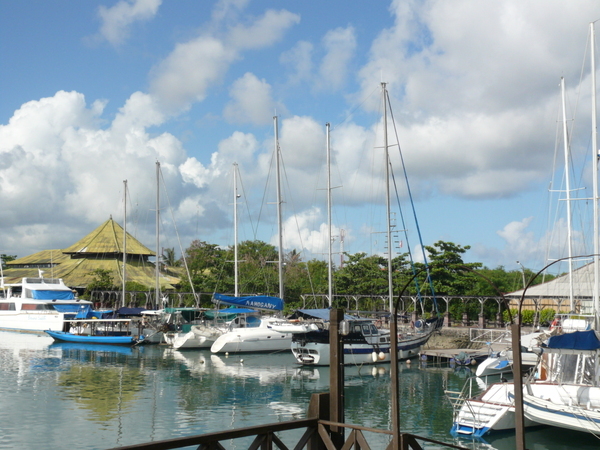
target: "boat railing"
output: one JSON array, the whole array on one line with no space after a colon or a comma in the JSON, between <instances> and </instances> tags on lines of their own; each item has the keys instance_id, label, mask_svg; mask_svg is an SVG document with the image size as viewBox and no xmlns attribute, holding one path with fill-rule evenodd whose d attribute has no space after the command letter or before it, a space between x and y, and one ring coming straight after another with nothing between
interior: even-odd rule
<instances>
[{"instance_id":1,"label":"boat railing","mask_svg":"<svg viewBox=\"0 0 600 450\"><path fill-rule=\"evenodd\" d=\"M464 384L460 391L446 390L444 392L451 405L453 408L454 416L456 416L461 409L466 400L473 398L475 394L482 392L482 389L478 382L477 377L469 377Z\"/></svg>"},{"instance_id":2,"label":"boat railing","mask_svg":"<svg viewBox=\"0 0 600 450\"><path fill-rule=\"evenodd\" d=\"M511 335L510 330L506 329L492 329L470 328L469 331L470 336L470 341L474 343L483 343L487 344L502 343L511 343Z\"/></svg>"}]
</instances>

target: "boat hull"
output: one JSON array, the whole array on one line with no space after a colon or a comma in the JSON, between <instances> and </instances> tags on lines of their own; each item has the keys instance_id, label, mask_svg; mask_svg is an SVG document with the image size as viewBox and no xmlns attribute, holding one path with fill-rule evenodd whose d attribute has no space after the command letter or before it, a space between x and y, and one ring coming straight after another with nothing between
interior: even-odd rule
<instances>
[{"instance_id":1,"label":"boat hull","mask_svg":"<svg viewBox=\"0 0 600 450\"><path fill-rule=\"evenodd\" d=\"M47 330L62 331L64 324L64 313L45 311L11 311L0 311L0 330L9 331L32 332L42 332Z\"/></svg>"},{"instance_id":2,"label":"boat hull","mask_svg":"<svg viewBox=\"0 0 600 450\"><path fill-rule=\"evenodd\" d=\"M600 435L600 387L593 386L573 385L542 384L535 387L534 395L527 393L523 394L524 413L526 418L530 419L542 424Z\"/></svg>"},{"instance_id":3,"label":"boat hull","mask_svg":"<svg viewBox=\"0 0 600 450\"><path fill-rule=\"evenodd\" d=\"M216 339L211 348L211 353L233 353L256 352L271 352L276 351L289 350L291 345L291 334L280 333L273 330L260 328L255 330L251 329L241 329L234 332L225 333Z\"/></svg>"},{"instance_id":4,"label":"boat hull","mask_svg":"<svg viewBox=\"0 0 600 450\"><path fill-rule=\"evenodd\" d=\"M344 345L344 364L349 365L388 363L391 361L390 345L382 345L376 346L366 343L350 343ZM330 346L328 343L310 342L292 342L291 349L293 354L297 362L304 365L325 366L330 366ZM409 359L417 356L429 337L428 334L408 341L399 342L398 351L398 359Z\"/></svg>"},{"instance_id":5,"label":"boat hull","mask_svg":"<svg viewBox=\"0 0 600 450\"><path fill-rule=\"evenodd\" d=\"M88 344L120 345L133 345L139 342L134 336L112 336L80 335L59 331L52 331L46 330L46 333L57 341L64 342Z\"/></svg>"}]
</instances>

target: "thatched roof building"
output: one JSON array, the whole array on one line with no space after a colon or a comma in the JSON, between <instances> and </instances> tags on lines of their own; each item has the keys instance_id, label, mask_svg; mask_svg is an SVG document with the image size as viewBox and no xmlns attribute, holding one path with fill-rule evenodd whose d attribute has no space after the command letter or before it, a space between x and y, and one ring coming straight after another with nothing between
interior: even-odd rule
<instances>
[{"instance_id":1,"label":"thatched roof building","mask_svg":"<svg viewBox=\"0 0 600 450\"><path fill-rule=\"evenodd\" d=\"M74 244L62 250L46 250L8 262L4 273L5 283L13 283L20 282L23 277L38 277L41 270L44 277L62 278L69 287L76 289L85 289L89 283L95 279L94 270L101 269L109 271L115 285L120 286L123 281L123 228L111 218ZM155 264L147 259L155 256L155 252L147 248L127 232L126 249L126 262L125 275L126 281L136 282L150 288L155 287ZM162 290L173 289L180 281L176 274L161 272L159 278L160 285Z\"/></svg>"}]
</instances>

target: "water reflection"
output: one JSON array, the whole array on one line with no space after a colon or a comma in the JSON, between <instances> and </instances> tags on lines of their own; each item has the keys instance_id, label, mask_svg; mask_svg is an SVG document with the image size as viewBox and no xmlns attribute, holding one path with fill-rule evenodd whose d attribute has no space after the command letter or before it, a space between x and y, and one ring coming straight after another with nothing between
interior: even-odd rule
<instances>
[{"instance_id":1,"label":"water reflection","mask_svg":"<svg viewBox=\"0 0 600 450\"><path fill-rule=\"evenodd\" d=\"M142 390L145 386L145 376L138 368L120 367L99 367L95 365L84 365L74 364L67 370L60 373L57 382L57 387L61 396L64 401L74 401L80 409L89 412L88 419L102 423L115 419L136 400L136 393Z\"/></svg>"},{"instance_id":2,"label":"water reflection","mask_svg":"<svg viewBox=\"0 0 600 450\"><path fill-rule=\"evenodd\" d=\"M0 334L0 389L2 393L0 449L29 448L77 448L82 450L114 447L294 419L305 417L311 394L330 391L328 367L301 367L295 363L291 354L215 356L205 351L176 351L159 346L132 348L92 348L52 343L50 338L28 335ZM452 410L444 395L444 389L460 391L468 374L450 367L413 361L412 365L404 362L399 366L400 388L401 430L408 432L481 450L514 448L514 435L493 435L486 442L452 438L449 432L452 422ZM347 423L382 429L390 429L390 364L374 366L346 366L345 371L345 414ZM583 449L597 448L597 439L577 433L545 429L527 433L529 449L566 449L574 441ZM385 448L390 438L384 435L370 435L367 439L372 448ZM85 429L85 434L72 432Z\"/></svg>"}]
</instances>

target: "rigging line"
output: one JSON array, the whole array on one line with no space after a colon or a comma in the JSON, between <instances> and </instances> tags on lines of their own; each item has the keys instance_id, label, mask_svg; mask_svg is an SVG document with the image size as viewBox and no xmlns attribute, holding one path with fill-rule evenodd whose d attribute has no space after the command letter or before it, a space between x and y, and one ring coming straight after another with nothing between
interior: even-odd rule
<instances>
[{"instance_id":1,"label":"rigging line","mask_svg":"<svg viewBox=\"0 0 600 450\"><path fill-rule=\"evenodd\" d=\"M413 275L416 275L417 271L415 266L411 248L408 238L407 226L405 222L403 210L400 203L399 195L396 180L394 173L392 169L392 164L390 159L388 163L390 166L390 170L394 187L399 212L407 246L408 253L410 260L411 270ZM415 277L414 281L415 283L416 293L423 309L423 301L419 284L417 277ZM387 244L391 247L391 243ZM391 252L391 249L387 250Z\"/></svg>"},{"instance_id":2,"label":"rigging line","mask_svg":"<svg viewBox=\"0 0 600 450\"><path fill-rule=\"evenodd\" d=\"M269 170L267 176L267 181L266 181L263 193L262 200L260 204L259 214L258 214L256 230L254 230L255 234L254 236L254 240L257 240L258 226L260 222L263 210L264 205L266 202L267 193L268 189L267 189L270 182L271 176L276 155L274 151L271 156L271 160L269 166Z\"/></svg>"},{"instance_id":3,"label":"rigging line","mask_svg":"<svg viewBox=\"0 0 600 450\"><path fill-rule=\"evenodd\" d=\"M353 113L366 103L369 99L380 92L380 86L376 86L369 94L368 93L360 103L356 104L356 106L348 112L344 119L339 122L331 127L330 132L336 129L336 127L348 122L353 115Z\"/></svg>"},{"instance_id":4,"label":"rigging line","mask_svg":"<svg viewBox=\"0 0 600 450\"><path fill-rule=\"evenodd\" d=\"M167 190L163 188L167 201L173 222L173 226L175 231L180 250L182 253L182 258L186 272L194 298L194 302L198 308L199 306L199 301L195 291L188 265L187 258L185 258L183 249L174 216L173 210ZM160 178L164 187L165 185L164 177L163 175L161 166L158 166ZM157 260L159 257L157 254ZM157 248L157 253L159 250Z\"/></svg>"},{"instance_id":5,"label":"rigging line","mask_svg":"<svg viewBox=\"0 0 600 450\"><path fill-rule=\"evenodd\" d=\"M283 169L284 176L286 183L288 196L291 200L292 208L295 211L293 198L291 194L291 189L289 185L289 179L287 176L286 167L284 162L282 153L280 152L280 162ZM304 251L304 246L302 236L300 232L300 228L298 222L297 216L298 215L294 214L294 219L296 224L296 228L298 232L301 248L300 254ZM314 285L311 274L308 264L306 264L307 275L309 280L309 284L311 288L311 291L314 295L315 291ZM280 251L284 251L281 248Z\"/></svg>"},{"instance_id":6,"label":"rigging line","mask_svg":"<svg viewBox=\"0 0 600 450\"><path fill-rule=\"evenodd\" d=\"M400 145L399 137L397 132L396 123L389 98L389 92L385 91L388 98L387 104L389 108L397 144L403 172L404 173L406 186L412 209L415 223L420 245L421 245L422 254L426 272L426 277L429 283L430 289L431 291L436 312L438 312L438 309L436 297L427 257L423 243L421 232L416 214L411 188L409 183L403 156Z\"/></svg>"},{"instance_id":7,"label":"rigging line","mask_svg":"<svg viewBox=\"0 0 600 450\"><path fill-rule=\"evenodd\" d=\"M257 228L254 223L251 216L248 202L245 200L248 198L246 192L241 175L241 174L238 170L238 176L240 183L241 190L243 194L244 202L249 221L253 236L256 236L257 232Z\"/></svg>"}]
</instances>

